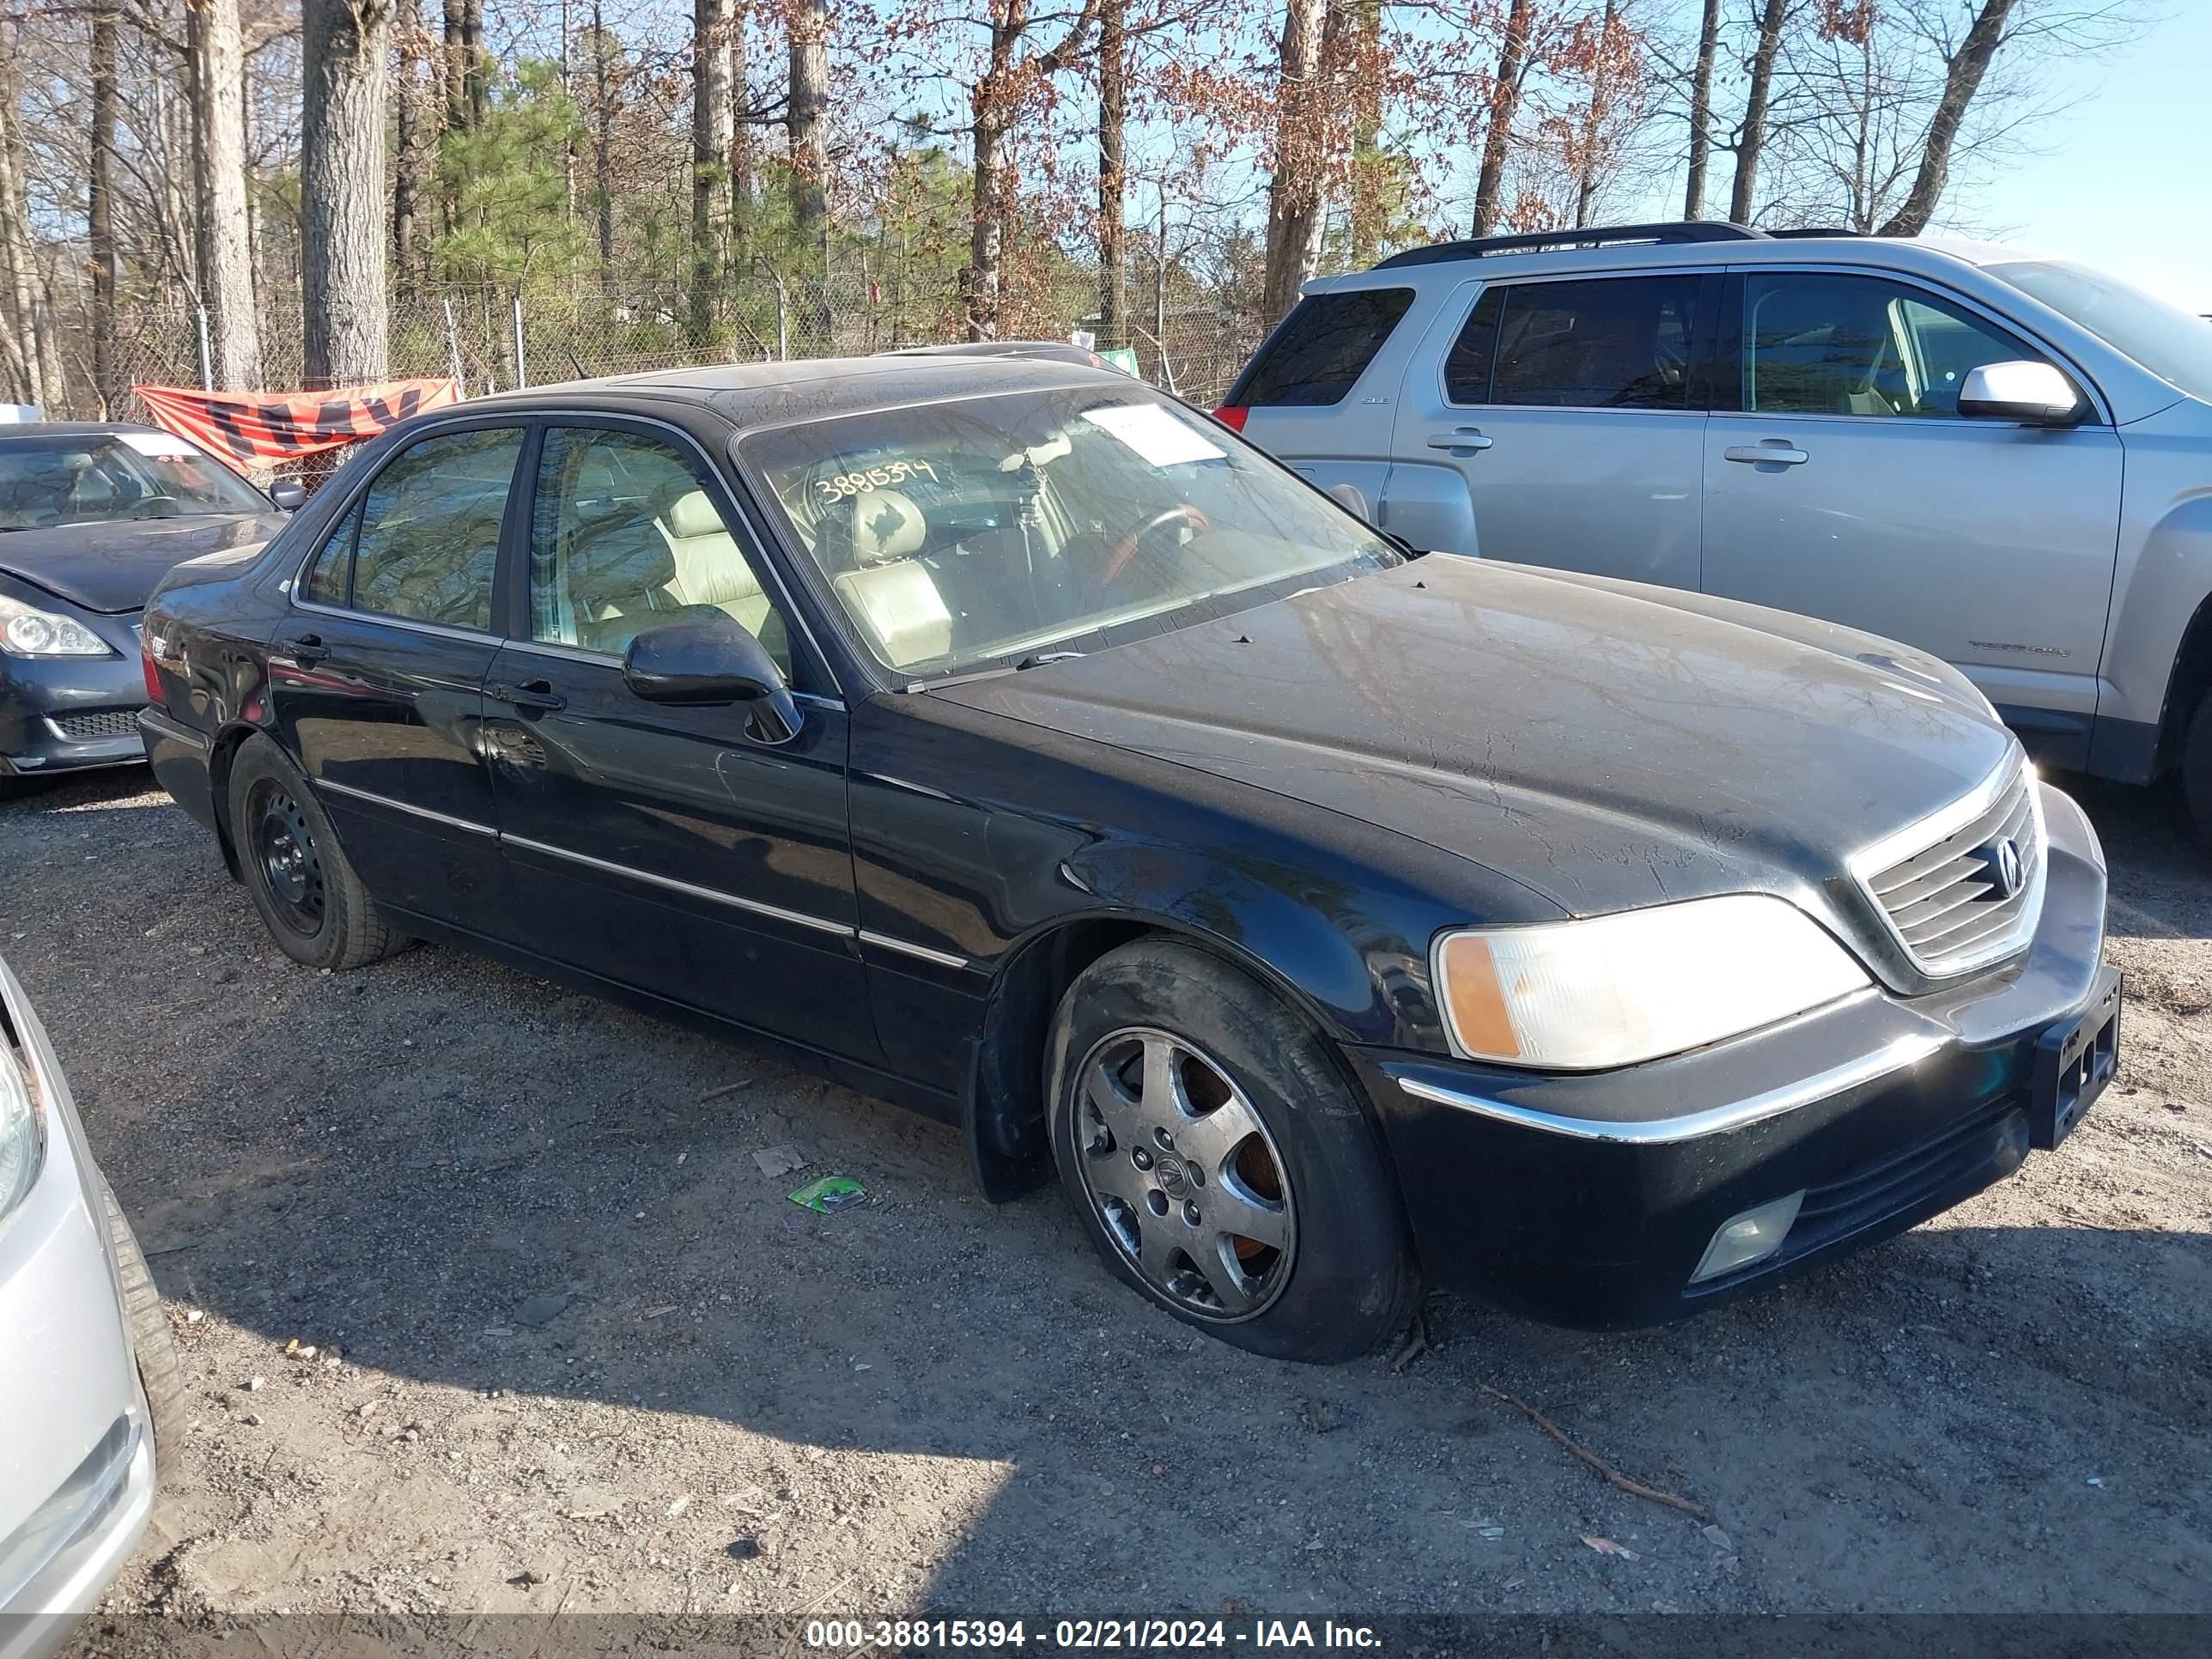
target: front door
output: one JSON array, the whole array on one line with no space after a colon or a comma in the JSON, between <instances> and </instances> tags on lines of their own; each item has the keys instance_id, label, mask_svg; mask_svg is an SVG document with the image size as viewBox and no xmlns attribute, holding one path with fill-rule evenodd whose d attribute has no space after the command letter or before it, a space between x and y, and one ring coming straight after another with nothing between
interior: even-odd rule
<instances>
[{"instance_id":1,"label":"front door","mask_svg":"<svg viewBox=\"0 0 2212 1659\"><path fill-rule=\"evenodd\" d=\"M846 806L847 718L841 702L805 692L826 689L817 665L797 647L783 604L769 597L726 493L686 439L656 428L611 425L550 425L544 434L528 535L526 625L499 651L488 680L486 739L505 848L532 949L607 978L790 1041L866 1061L879 1054L856 943L857 916ZM644 702L625 686L622 655L639 631L711 609L754 631L798 689L804 720L797 736L777 744L756 734L744 705L684 708Z\"/></svg>"},{"instance_id":2,"label":"front door","mask_svg":"<svg viewBox=\"0 0 2212 1659\"><path fill-rule=\"evenodd\" d=\"M1973 366L2047 356L1989 319L1934 290L1886 276L1815 270L1746 271L1730 283L1729 313L1740 321L1741 410L1713 414L1705 434L1705 591L1818 617L1902 641L1957 664L2032 735L2059 736L2070 720L2086 739L2113 578L2123 452L2115 431L2097 420L2058 430L1959 416L1959 387Z\"/></svg>"},{"instance_id":3,"label":"front door","mask_svg":"<svg viewBox=\"0 0 2212 1659\"><path fill-rule=\"evenodd\" d=\"M524 434L520 427L491 425L437 432L398 452L383 465L316 552L297 583L294 605L270 642L269 709L281 741L299 758L360 877L380 903L498 937L506 933L511 912L489 775L477 750L483 683L498 647L494 626L497 558Z\"/></svg>"},{"instance_id":4,"label":"front door","mask_svg":"<svg viewBox=\"0 0 2212 1659\"><path fill-rule=\"evenodd\" d=\"M1417 352L1403 386L1395 429L1386 526L1417 546L1695 589L1701 540L1698 487L1705 419L1695 367L1703 347L1705 309L1717 300L1718 276L1694 273L1629 274L1568 281L1471 284L1438 325L1455 331L1438 375L1434 349ZM1470 499L1476 547L1452 541L1449 504Z\"/></svg>"}]
</instances>

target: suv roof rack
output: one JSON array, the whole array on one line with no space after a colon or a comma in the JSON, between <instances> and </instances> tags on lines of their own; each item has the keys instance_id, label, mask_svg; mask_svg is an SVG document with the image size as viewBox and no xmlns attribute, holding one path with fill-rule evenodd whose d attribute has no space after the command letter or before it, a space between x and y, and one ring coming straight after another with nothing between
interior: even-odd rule
<instances>
[{"instance_id":1,"label":"suv roof rack","mask_svg":"<svg viewBox=\"0 0 2212 1659\"><path fill-rule=\"evenodd\" d=\"M1871 234L1846 228L1834 227L1802 227L1775 229L1765 234L1771 238L1790 240L1844 238L1863 238Z\"/></svg>"},{"instance_id":2,"label":"suv roof rack","mask_svg":"<svg viewBox=\"0 0 2212 1659\"><path fill-rule=\"evenodd\" d=\"M1549 248L1643 244L1681 244L1765 239L1768 232L1729 222L1686 221L1606 227L1485 237L1445 242L1402 252L1382 260L1374 269L1383 270Z\"/></svg>"}]
</instances>

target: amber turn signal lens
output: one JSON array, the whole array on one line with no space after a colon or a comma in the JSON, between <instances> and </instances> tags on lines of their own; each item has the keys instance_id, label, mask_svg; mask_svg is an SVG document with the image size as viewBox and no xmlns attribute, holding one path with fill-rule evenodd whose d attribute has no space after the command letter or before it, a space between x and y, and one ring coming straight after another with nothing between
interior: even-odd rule
<instances>
[{"instance_id":1,"label":"amber turn signal lens","mask_svg":"<svg viewBox=\"0 0 2212 1659\"><path fill-rule=\"evenodd\" d=\"M1452 1030L1462 1052L1504 1059L1518 1058L1522 1048L1509 1013L1489 941L1480 935L1461 934L1446 939L1442 948L1443 988Z\"/></svg>"}]
</instances>

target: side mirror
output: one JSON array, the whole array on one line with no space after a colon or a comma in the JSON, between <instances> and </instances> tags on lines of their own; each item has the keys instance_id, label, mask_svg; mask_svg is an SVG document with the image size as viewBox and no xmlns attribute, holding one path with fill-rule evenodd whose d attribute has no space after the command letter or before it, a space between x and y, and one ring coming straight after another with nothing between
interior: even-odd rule
<instances>
[{"instance_id":1,"label":"side mirror","mask_svg":"<svg viewBox=\"0 0 2212 1659\"><path fill-rule=\"evenodd\" d=\"M2045 427L2069 427L2079 424L2088 416L2089 406L2067 374L2051 364L2029 361L2012 361L1978 366L1969 370L1960 387L1956 408L1962 417L1999 420Z\"/></svg>"},{"instance_id":2,"label":"side mirror","mask_svg":"<svg viewBox=\"0 0 2212 1659\"><path fill-rule=\"evenodd\" d=\"M1358 486L1348 483L1342 483L1329 487L1326 493L1348 511L1365 523L1372 525L1372 513L1365 495Z\"/></svg>"},{"instance_id":3,"label":"side mirror","mask_svg":"<svg viewBox=\"0 0 2212 1659\"><path fill-rule=\"evenodd\" d=\"M278 508L286 512L295 512L306 505L309 498L308 492L302 484L294 479L280 480L273 484L270 492L270 499Z\"/></svg>"},{"instance_id":4,"label":"side mirror","mask_svg":"<svg viewBox=\"0 0 2212 1659\"><path fill-rule=\"evenodd\" d=\"M764 743L786 743L800 730L801 715L776 664L756 636L733 621L725 619L678 621L641 631L632 641L623 658L623 674L628 690L643 701L665 706L697 707L750 704L752 735Z\"/></svg>"}]
</instances>

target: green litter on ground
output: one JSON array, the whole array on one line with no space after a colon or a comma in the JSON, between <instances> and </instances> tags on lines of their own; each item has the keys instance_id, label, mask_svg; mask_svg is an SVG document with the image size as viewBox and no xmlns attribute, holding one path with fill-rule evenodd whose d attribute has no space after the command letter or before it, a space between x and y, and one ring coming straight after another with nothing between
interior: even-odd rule
<instances>
[{"instance_id":1,"label":"green litter on ground","mask_svg":"<svg viewBox=\"0 0 2212 1659\"><path fill-rule=\"evenodd\" d=\"M789 1194L790 1200L817 1213L826 1214L866 1201L866 1194L862 1185L852 1178L842 1176L827 1176L811 1182Z\"/></svg>"}]
</instances>

